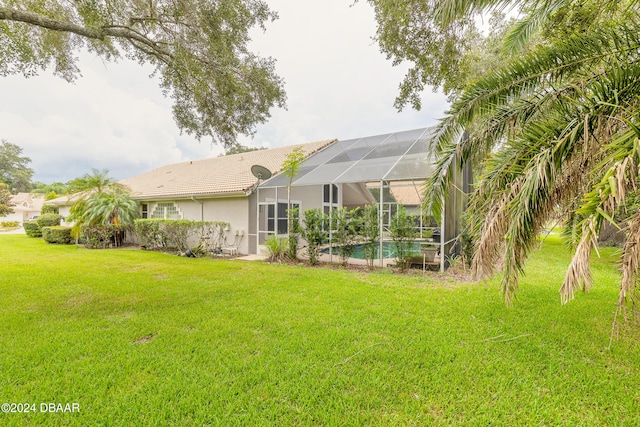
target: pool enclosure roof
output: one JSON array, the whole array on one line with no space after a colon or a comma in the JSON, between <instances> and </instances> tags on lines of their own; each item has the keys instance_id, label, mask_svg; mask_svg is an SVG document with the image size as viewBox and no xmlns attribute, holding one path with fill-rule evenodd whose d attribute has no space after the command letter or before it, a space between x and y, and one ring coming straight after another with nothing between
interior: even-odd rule
<instances>
[{"instance_id":1,"label":"pool enclosure roof","mask_svg":"<svg viewBox=\"0 0 640 427\"><path fill-rule=\"evenodd\" d=\"M428 177L432 169L433 160L429 148L429 142L434 128L422 128L413 130L335 142L310 157L301 164L299 171L292 181L292 186L308 186L313 185L380 181L423 180ZM289 178L281 173L261 184L261 188L285 187L289 185Z\"/></svg>"}]
</instances>

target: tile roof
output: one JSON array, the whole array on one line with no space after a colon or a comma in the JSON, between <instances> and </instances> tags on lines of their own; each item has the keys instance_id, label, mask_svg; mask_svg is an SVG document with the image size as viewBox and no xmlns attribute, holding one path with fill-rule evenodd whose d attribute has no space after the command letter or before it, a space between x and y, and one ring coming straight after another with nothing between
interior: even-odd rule
<instances>
[{"instance_id":1,"label":"tile roof","mask_svg":"<svg viewBox=\"0 0 640 427\"><path fill-rule=\"evenodd\" d=\"M422 202L422 188L424 184L420 182L417 183L401 181L390 183L390 190L397 202L406 206L413 205L420 205Z\"/></svg>"},{"instance_id":2,"label":"tile roof","mask_svg":"<svg viewBox=\"0 0 640 427\"><path fill-rule=\"evenodd\" d=\"M36 211L41 210L45 198L44 194L19 193L11 197L11 204L14 210L19 211Z\"/></svg>"},{"instance_id":3,"label":"tile roof","mask_svg":"<svg viewBox=\"0 0 640 427\"><path fill-rule=\"evenodd\" d=\"M87 193L85 191L61 196L57 198L49 200L44 203L46 205L69 206L77 201Z\"/></svg>"},{"instance_id":4,"label":"tile roof","mask_svg":"<svg viewBox=\"0 0 640 427\"><path fill-rule=\"evenodd\" d=\"M133 197L141 199L221 195L235 193L247 192L258 182L251 172L251 166L258 164L263 166L270 170L274 175L280 171L283 162L288 154L298 147L302 148L306 157L319 151L336 141L336 139L255 151L226 156L190 161L167 165L119 182L131 188Z\"/></svg>"}]
</instances>

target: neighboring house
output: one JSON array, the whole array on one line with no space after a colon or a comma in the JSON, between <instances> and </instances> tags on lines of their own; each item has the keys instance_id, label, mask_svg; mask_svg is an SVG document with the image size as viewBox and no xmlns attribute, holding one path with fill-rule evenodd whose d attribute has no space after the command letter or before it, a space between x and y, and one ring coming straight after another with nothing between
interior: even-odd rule
<instances>
[{"instance_id":1,"label":"neighboring house","mask_svg":"<svg viewBox=\"0 0 640 427\"><path fill-rule=\"evenodd\" d=\"M76 193L76 194L61 196L57 198L46 201L45 204L50 205L54 205L58 207L59 213L62 217L61 225L70 226L74 224L71 222L67 222L66 219L70 214L70 209L73 204L80 198L81 193Z\"/></svg>"},{"instance_id":2,"label":"neighboring house","mask_svg":"<svg viewBox=\"0 0 640 427\"><path fill-rule=\"evenodd\" d=\"M11 207L15 212L4 217L0 217L2 221L12 222L14 221L22 223L40 215L42 207L44 203L44 194L19 193L11 198Z\"/></svg>"}]
</instances>

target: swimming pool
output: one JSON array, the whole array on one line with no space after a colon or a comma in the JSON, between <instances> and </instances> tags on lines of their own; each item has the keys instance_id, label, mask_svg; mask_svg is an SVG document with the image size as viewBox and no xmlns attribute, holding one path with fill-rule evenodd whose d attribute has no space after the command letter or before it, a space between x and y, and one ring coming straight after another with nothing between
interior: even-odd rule
<instances>
[{"instance_id":1,"label":"swimming pool","mask_svg":"<svg viewBox=\"0 0 640 427\"><path fill-rule=\"evenodd\" d=\"M390 241L385 241L383 244L383 258L396 258L396 246L394 242ZM364 245L360 244L354 245L354 251L350 258L365 259ZM413 253L420 254L420 242L408 242L407 245L409 250ZM379 259L379 253L380 245L378 242L375 246L375 254L374 259ZM339 256L339 246L333 246L332 251L333 255ZM329 249L328 247L320 251L325 254L329 254Z\"/></svg>"}]
</instances>

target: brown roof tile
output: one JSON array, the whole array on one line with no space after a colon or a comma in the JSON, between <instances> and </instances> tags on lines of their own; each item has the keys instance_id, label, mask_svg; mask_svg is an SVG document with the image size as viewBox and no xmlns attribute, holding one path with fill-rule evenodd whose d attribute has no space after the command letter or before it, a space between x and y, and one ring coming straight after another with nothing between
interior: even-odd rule
<instances>
[{"instance_id":1,"label":"brown roof tile","mask_svg":"<svg viewBox=\"0 0 640 427\"><path fill-rule=\"evenodd\" d=\"M185 162L167 165L125 180L119 181L131 188L133 197L141 199L220 195L232 193L247 192L258 182L251 172L251 166L258 164L267 168L275 174L279 172L283 162L288 154L298 147L302 148L307 157L333 143L336 140L326 140L316 142L248 152L232 155Z\"/></svg>"}]
</instances>

